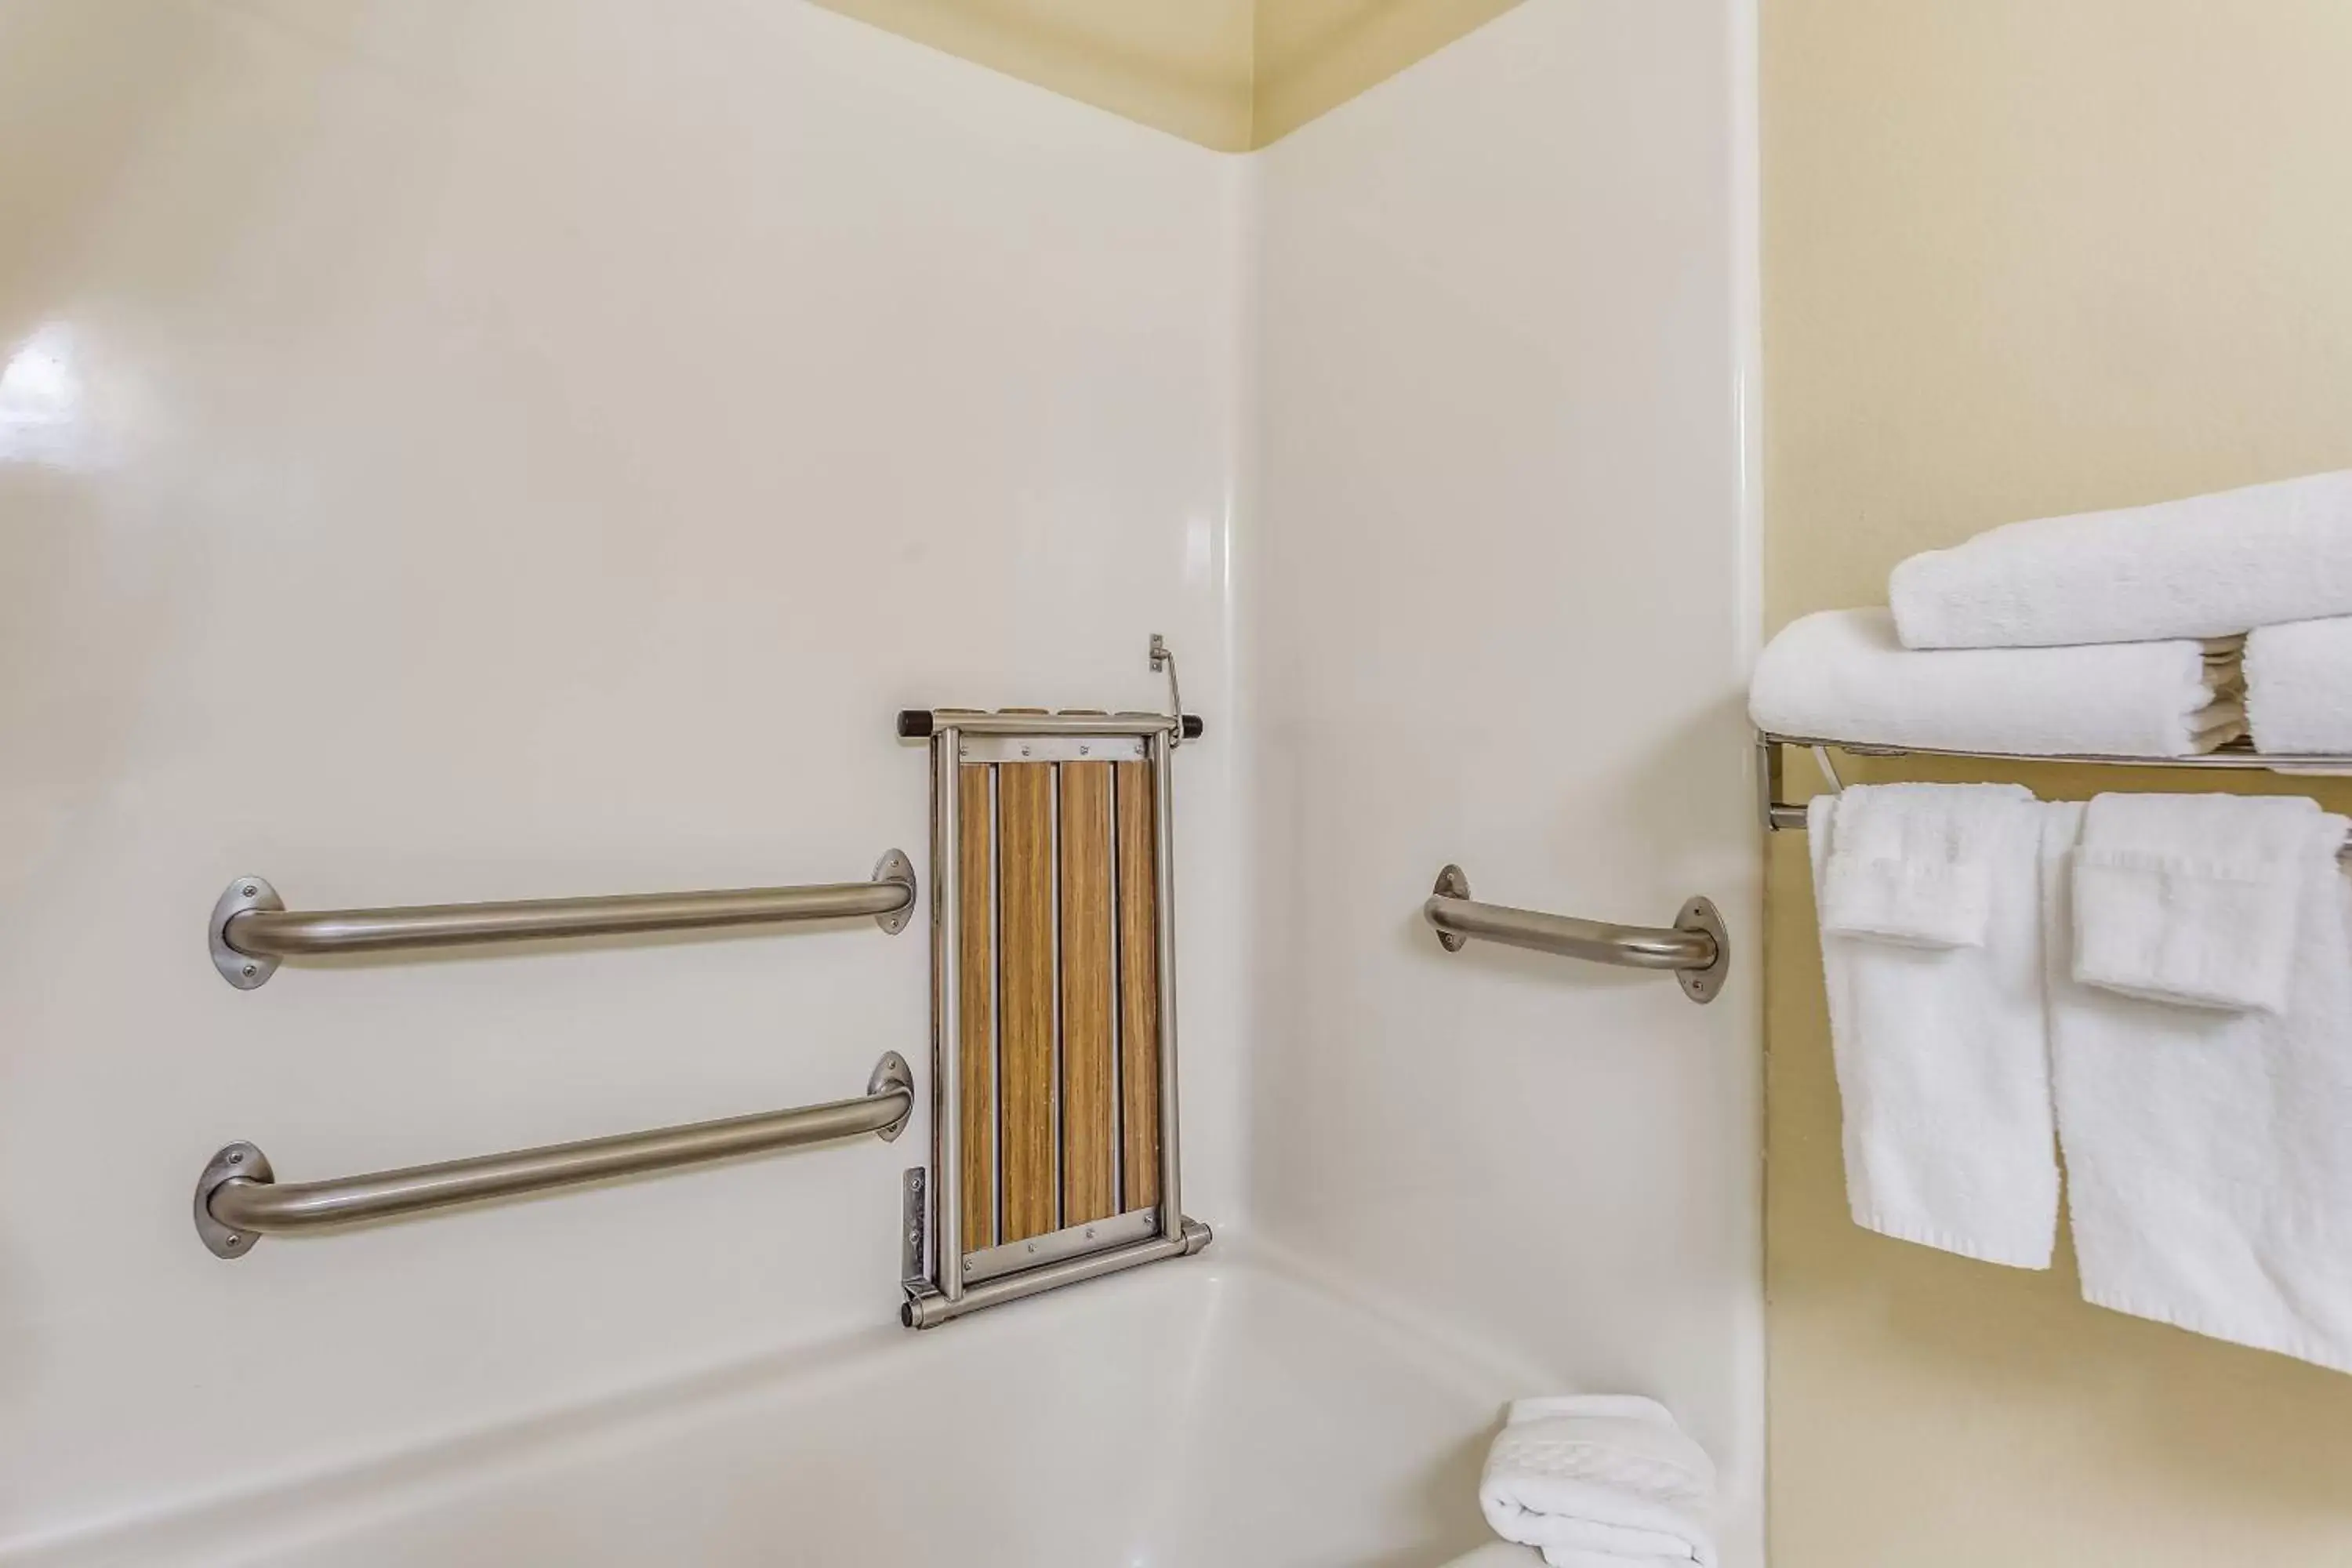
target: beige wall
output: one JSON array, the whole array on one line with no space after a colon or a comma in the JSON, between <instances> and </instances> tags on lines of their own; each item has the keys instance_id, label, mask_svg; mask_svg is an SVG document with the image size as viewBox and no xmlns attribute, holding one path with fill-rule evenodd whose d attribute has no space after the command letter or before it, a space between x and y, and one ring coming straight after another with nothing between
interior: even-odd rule
<instances>
[{"instance_id":1,"label":"beige wall","mask_svg":"<svg viewBox=\"0 0 2352 1568\"><path fill-rule=\"evenodd\" d=\"M1240 152L1269 143L1513 6L1518 0L814 0L833 9L1214 149Z\"/></svg>"},{"instance_id":2,"label":"beige wall","mask_svg":"<svg viewBox=\"0 0 2352 1568\"><path fill-rule=\"evenodd\" d=\"M1762 16L1768 612L1774 626L1811 608L1884 602L1884 574L1898 558L2003 521L2352 465L2352 11L2340 0L1765 0ZM2047 1275L1999 1269L1860 1232L1844 1215L1835 1100L1801 840L1789 835L1770 850L1769 1216L1774 1561L1791 1568L2352 1563L2352 1379L2093 1309L2079 1300L2070 1258ZM2114 779L2048 768L2011 773L2053 795L2114 786Z\"/></svg>"}]
</instances>

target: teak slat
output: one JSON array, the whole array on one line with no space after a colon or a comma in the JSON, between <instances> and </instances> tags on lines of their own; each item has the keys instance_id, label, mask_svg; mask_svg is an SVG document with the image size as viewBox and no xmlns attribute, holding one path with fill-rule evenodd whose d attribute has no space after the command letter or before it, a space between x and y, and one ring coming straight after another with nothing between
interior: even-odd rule
<instances>
[{"instance_id":1,"label":"teak slat","mask_svg":"<svg viewBox=\"0 0 2352 1568\"><path fill-rule=\"evenodd\" d=\"M958 915L960 1037L958 1043L962 1245L966 1250L984 1249L996 1244L994 1175L996 1127L993 1079L995 990L991 960L991 877L993 834L990 806L989 767L961 764L958 769L961 828Z\"/></svg>"},{"instance_id":2,"label":"teak slat","mask_svg":"<svg viewBox=\"0 0 2352 1568\"><path fill-rule=\"evenodd\" d=\"M1116 833L1118 861L1120 1037L1119 1047L1123 1110L1122 1164L1124 1182L1123 1207L1132 1211L1159 1202L1159 1054L1158 947L1154 799L1151 766L1143 763L1116 763Z\"/></svg>"},{"instance_id":3,"label":"teak slat","mask_svg":"<svg viewBox=\"0 0 2352 1568\"><path fill-rule=\"evenodd\" d=\"M1108 1217L1116 1211L1113 1086L1111 849L1111 763L1094 762L1060 763L1060 923L1062 1048L1062 1226Z\"/></svg>"},{"instance_id":4,"label":"teak slat","mask_svg":"<svg viewBox=\"0 0 2352 1568\"><path fill-rule=\"evenodd\" d=\"M1052 806L1053 763L1001 763L998 768L999 854L998 965L1001 1015L999 1068L1003 1243L1020 1240L1055 1230L1056 1175L1055 1165L1054 1006L1055 1003Z\"/></svg>"}]
</instances>

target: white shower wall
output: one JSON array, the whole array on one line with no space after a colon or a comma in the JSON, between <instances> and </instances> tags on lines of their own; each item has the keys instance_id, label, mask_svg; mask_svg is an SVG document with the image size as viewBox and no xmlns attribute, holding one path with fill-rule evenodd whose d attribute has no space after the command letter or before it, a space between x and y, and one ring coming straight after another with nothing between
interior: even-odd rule
<instances>
[{"instance_id":1,"label":"white shower wall","mask_svg":"<svg viewBox=\"0 0 2352 1568\"><path fill-rule=\"evenodd\" d=\"M260 874L308 908L860 879L892 845L925 862L927 753L891 738L902 704L1155 705L1146 635L1166 633L1213 737L1181 758L1189 1198L1214 1221L1241 1217L1229 555L1246 221L1244 165L799 4L590 5L575 0L27 0L0 12L0 359L10 359L0 474L0 1542L11 1542L405 1445L862 1325L896 1312L899 1177L928 1135L858 1144L213 1258L190 1227L189 1193L214 1148L247 1137L295 1181L847 1096L887 1047L924 1058L929 994L924 931L827 931L285 970L250 994L225 985L205 955L204 917L233 874Z\"/></svg>"},{"instance_id":2,"label":"white shower wall","mask_svg":"<svg viewBox=\"0 0 2352 1568\"><path fill-rule=\"evenodd\" d=\"M1733 1562L1752 1563L1759 1456L1755 870L1736 694L1754 619L1748 468L1748 0L1536 0L1261 155L1216 155L790 0L20 0L0 12L0 1552L886 1322L896 1306L898 1179L928 1134L821 1151L211 1258L189 1226L188 1192L214 1148L247 1137L296 1181L847 1095L885 1049L926 1053L926 946L869 927L285 970L251 994L224 985L203 952L203 916L232 874L266 875L299 908L863 878L886 847L927 858L924 753L889 738L901 704L1155 705L1143 638L1166 632L1210 735L1179 757L1186 1207L1234 1238L1253 1231L1375 1306L1573 1383L1643 1388L1673 1401L1727 1464ZM1442 958L1415 910L1446 858L1487 899L1648 922L1707 892L1740 942L1729 994L1699 1010L1665 982L1486 948Z\"/></svg>"},{"instance_id":3,"label":"white shower wall","mask_svg":"<svg viewBox=\"0 0 2352 1568\"><path fill-rule=\"evenodd\" d=\"M1727 1562L1762 1560L1759 865L1741 694L1755 629L1752 12L1741 0L1533 0L1262 153L1260 457L1250 679L1259 706L1256 1008L1250 1089L1256 1217L1266 1235L1409 1317L1528 1359L1556 1386L1643 1391L1669 1403L1724 1469ZM1734 934L1730 984L1711 1005L1695 1007L1668 979L1480 944L1446 955L1417 912L1444 864L1459 861L1483 900L1663 926L1694 893L1715 900Z\"/></svg>"}]
</instances>

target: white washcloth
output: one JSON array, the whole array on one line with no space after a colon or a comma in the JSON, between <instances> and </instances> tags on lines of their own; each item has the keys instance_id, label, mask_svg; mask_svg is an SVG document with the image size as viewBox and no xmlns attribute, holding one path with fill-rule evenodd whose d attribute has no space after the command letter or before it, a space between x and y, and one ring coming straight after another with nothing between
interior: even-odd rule
<instances>
[{"instance_id":1,"label":"white washcloth","mask_svg":"<svg viewBox=\"0 0 2352 1568\"><path fill-rule=\"evenodd\" d=\"M1822 957L1843 1116L1843 1142L1851 1212L1856 1224L1885 1235L2011 1267L2047 1268L2053 1250L2059 1198L2042 989L2042 947L2038 876L2040 837L2046 810L2018 785L1860 785L1811 801L1808 816L1816 898L1828 905L1828 868L1856 840L1865 847L1885 841L1889 814L1916 819L1899 837L1913 846L1942 844L1944 857L1982 880L1986 901L1979 942L1945 949L1823 931Z\"/></svg>"},{"instance_id":2,"label":"white washcloth","mask_svg":"<svg viewBox=\"0 0 2352 1568\"><path fill-rule=\"evenodd\" d=\"M1512 1404L1488 1457L1480 1485L1480 1503L1490 1526L1507 1541L1540 1547L1549 1568L1623 1568L1623 1564L1716 1564L1712 1523L1716 1478L1712 1463L1662 1405L1643 1397L1590 1395L1522 1399Z\"/></svg>"},{"instance_id":3,"label":"white washcloth","mask_svg":"<svg viewBox=\"0 0 2352 1568\"><path fill-rule=\"evenodd\" d=\"M2311 830L2320 808L2310 799L2288 796L2102 795L2088 805L2074 858L2073 977L2078 982L2144 998L2206 1007L2281 1014L2287 1005Z\"/></svg>"},{"instance_id":4,"label":"white washcloth","mask_svg":"<svg viewBox=\"0 0 2352 1568\"><path fill-rule=\"evenodd\" d=\"M2070 859L2082 808L2055 806L2042 868L2052 952L2049 980L2056 1099L2084 1298L2101 1306L2352 1373L2352 885L2336 868L2346 819L2321 814L2309 823L2290 998L2284 1016L2227 1013L2135 999L2074 982L2063 939L2072 924Z\"/></svg>"},{"instance_id":5,"label":"white washcloth","mask_svg":"<svg viewBox=\"0 0 2352 1568\"><path fill-rule=\"evenodd\" d=\"M1899 563L1890 576L1889 595L1903 643L1914 648L2015 647L2219 637L2286 621L2352 615L2352 469L2316 475L2147 506L2018 522L1982 533L1957 547L1914 556Z\"/></svg>"},{"instance_id":6,"label":"white washcloth","mask_svg":"<svg viewBox=\"0 0 2352 1568\"><path fill-rule=\"evenodd\" d=\"M2256 750L2272 753L2352 753L2352 616L2264 626L2249 637L2244 652L2247 710Z\"/></svg>"},{"instance_id":7,"label":"white washcloth","mask_svg":"<svg viewBox=\"0 0 2352 1568\"><path fill-rule=\"evenodd\" d=\"M2085 647L1916 652L1900 647L1886 610L1859 609L1812 614L1783 628L1759 657L1750 688L1750 716L1763 731L1797 736L1943 750L2042 754L2078 752L2168 756L2207 751L2240 733L2241 708L2219 695L2230 676L2207 662L2205 647L2191 640Z\"/></svg>"}]
</instances>

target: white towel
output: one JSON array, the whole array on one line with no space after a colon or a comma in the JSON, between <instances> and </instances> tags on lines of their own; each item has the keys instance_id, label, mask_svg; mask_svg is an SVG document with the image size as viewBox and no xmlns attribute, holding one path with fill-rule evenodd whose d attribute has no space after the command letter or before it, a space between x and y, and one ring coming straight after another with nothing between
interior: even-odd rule
<instances>
[{"instance_id":1,"label":"white towel","mask_svg":"<svg viewBox=\"0 0 2352 1568\"><path fill-rule=\"evenodd\" d=\"M2074 858L2074 979L2126 994L2191 1005L2280 1014L2287 1005L2312 825L2320 808L2310 799L2287 796L2102 795L2088 805Z\"/></svg>"},{"instance_id":2,"label":"white towel","mask_svg":"<svg viewBox=\"0 0 2352 1568\"><path fill-rule=\"evenodd\" d=\"M2247 710L2256 750L2271 753L2352 753L2352 616L2262 627L2248 638L2244 653Z\"/></svg>"},{"instance_id":3,"label":"white towel","mask_svg":"<svg viewBox=\"0 0 2352 1568\"><path fill-rule=\"evenodd\" d=\"M2336 868L2346 820L2321 814L2309 824L2289 1005L2284 1016L2186 1007L2126 997L2074 982L2063 936L2072 926L2070 860L2082 808L2058 805L2044 846L2045 907L2053 954L2049 978L2056 1098L2084 1298L2101 1306L2352 1373L2352 884Z\"/></svg>"},{"instance_id":4,"label":"white towel","mask_svg":"<svg viewBox=\"0 0 2352 1568\"><path fill-rule=\"evenodd\" d=\"M1549 1568L1622 1568L1625 1564L1700 1564L1711 1568L1717 1562L1712 1536L1715 1478L1713 1464L1663 1405L1643 1397L1588 1395L1523 1399L1511 1405L1481 1477L1480 1502L1490 1527L1507 1541L1539 1547Z\"/></svg>"},{"instance_id":5,"label":"white towel","mask_svg":"<svg viewBox=\"0 0 2352 1568\"><path fill-rule=\"evenodd\" d=\"M1886 610L1863 609L1817 613L1792 623L1773 638L1758 661L1751 687L1749 713L1759 730L1789 735L1899 746L2043 755L2074 752L2168 756L2207 751L2240 733L2241 708L2218 694L2235 673L2207 663L2205 647L2191 640L2085 647L1916 652L1900 647Z\"/></svg>"},{"instance_id":6,"label":"white towel","mask_svg":"<svg viewBox=\"0 0 2352 1568\"><path fill-rule=\"evenodd\" d=\"M2322 474L2140 507L2011 523L1978 535L1958 547L1914 556L1896 565L1888 593L1903 643L1915 648L2014 647L2219 637L2281 622L2352 615L2352 470Z\"/></svg>"},{"instance_id":7,"label":"white towel","mask_svg":"<svg viewBox=\"0 0 2352 1568\"><path fill-rule=\"evenodd\" d=\"M1834 830L1816 895L1823 935L1868 938L1924 949L1983 946L1990 916L1990 877L1985 842L2007 804L2032 800L2021 785L1957 790L1896 785L1857 787L1836 803Z\"/></svg>"},{"instance_id":8,"label":"white towel","mask_svg":"<svg viewBox=\"0 0 2352 1568\"><path fill-rule=\"evenodd\" d=\"M1856 1224L1885 1235L2011 1267L2047 1268L2053 1250L2059 1197L2042 988L2042 952L2038 868L2044 808L2018 785L1854 785L1809 804L1809 837L1817 900L1828 900L1827 870L1838 856L1895 838L1915 847L1940 843L1946 859L1981 880L1986 899L1981 936L1974 945L1944 948L1824 931L1822 957L1843 1116L1843 1140L1851 1213ZM1890 834L1888 816L1916 819Z\"/></svg>"}]
</instances>

